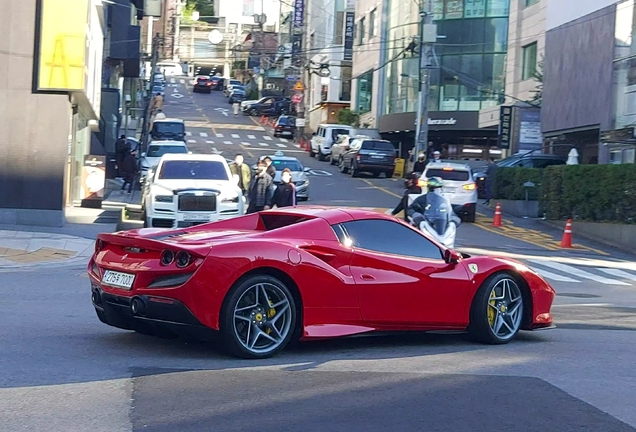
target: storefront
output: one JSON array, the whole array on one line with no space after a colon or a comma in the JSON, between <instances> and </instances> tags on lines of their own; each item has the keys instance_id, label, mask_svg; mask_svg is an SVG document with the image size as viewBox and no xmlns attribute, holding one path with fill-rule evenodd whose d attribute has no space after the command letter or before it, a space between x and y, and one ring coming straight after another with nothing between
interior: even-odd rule
<instances>
[{"instance_id":1,"label":"storefront","mask_svg":"<svg viewBox=\"0 0 636 432\"><path fill-rule=\"evenodd\" d=\"M501 149L497 148L498 134L497 128L478 128L478 122L479 112L450 112L438 111L429 113L428 125L429 129L428 140L431 144L432 151L441 151L443 159L460 160L486 160L490 157L500 158L502 154ZM416 117L415 113L405 113L389 114L379 118L379 131L382 137L393 142L402 158L407 158L410 150L414 147L415 139Z\"/></svg>"}]
</instances>

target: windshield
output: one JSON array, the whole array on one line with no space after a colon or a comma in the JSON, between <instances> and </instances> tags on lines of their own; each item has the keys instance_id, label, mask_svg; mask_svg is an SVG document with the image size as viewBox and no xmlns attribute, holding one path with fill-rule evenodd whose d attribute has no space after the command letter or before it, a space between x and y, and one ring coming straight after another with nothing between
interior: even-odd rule
<instances>
[{"instance_id":1,"label":"windshield","mask_svg":"<svg viewBox=\"0 0 636 432\"><path fill-rule=\"evenodd\" d=\"M290 117L281 116L278 121L279 125L288 125L293 126L295 123L294 118Z\"/></svg>"},{"instance_id":2,"label":"windshield","mask_svg":"<svg viewBox=\"0 0 636 432\"><path fill-rule=\"evenodd\" d=\"M437 168L434 168L426 170L425 175L426 178L439 177L443 180L454 181L465 181L469 180L469 172L464 170L444 169Z\"/></svg>"},{"instance_id":3,"label":"windshield","mask_svg":"<svg viewBox=\"0 0 636 432\"><path fill-rule=\"evenodd\" d=\"M292 172L296 172L303 171L303 167L298 160L273 160L272 163L277 171L281 171L286 168L289 168Z\"/></svg>"},{"instance_id":4,"label":"windshield","mask_svg":"<svg viewBox=\"0 0 636 432\"><path fill-rule=\"evenodd\" d=\"M371 149L378 150L383 150L394 151L395 149L394 145L390 142L380 141L375 141L365 140L367 141L363 141L361 148L371 150Z\"/></svg>"},{"instance_id":5,"label":"windshield","mask_svg":"<svg viewBox=\"0 0 636 432\"><path fill-rule=\"evenodd\" d=\"M177 145L152 145L148 147L147 157L160 157L166 154L184 154L188 152L185 146Z\"/></svg>"},{"instance_id":6,"label":"windshield","mask_svg":"<svg viewBox=\"0 0 636 432\"><path fill-rule=\"evenodd\" d=\"M183 137L185 134L185 124L178 122L154 122L152 130L152 138L175 137Z\"/></svg>"},{"instance_id":7,"label":"windshield","mask_svg":"<svg viewBox=\"0 0 636 432\"><path fill-rule=\"evenodd\" d=\"M158 178L168 180L185 179L208 180L229 180L225 166L222 162L212 161L165 161L162 165Z\"/></svg>"},{"instance_id":8,"label":"windshield","mask_svg":"<svg viewBox=\"0 0 636 432\"><path fill-rule=\"evenodd\" d=\"M232 92L234 93L232 94L243 94L245 93L245 89L240 87L234 87Z\"/></svg>"}]
</instances>

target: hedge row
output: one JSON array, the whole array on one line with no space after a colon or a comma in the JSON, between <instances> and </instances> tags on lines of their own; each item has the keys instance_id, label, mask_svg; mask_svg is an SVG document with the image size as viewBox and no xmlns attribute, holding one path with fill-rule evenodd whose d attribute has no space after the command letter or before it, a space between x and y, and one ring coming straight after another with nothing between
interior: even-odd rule
<instances>
[{"instance_id":1,"label":"hedge row","mask_svg":"<svg viewBox=\"0 0 636 432\"><path fill-rule=\"evenodd\" d=\"M522 184L528 181L535 183L536 187L530 188L529 199L539 200L542 210L548 219L559 220L571 217L580 220L604 222L636 223L636 164L613 165L596 165L553 166L545 169L515 168L502 168L497 170L494 195L497 199L525 200L525 188Z\"/></svg>"}]
</instances>

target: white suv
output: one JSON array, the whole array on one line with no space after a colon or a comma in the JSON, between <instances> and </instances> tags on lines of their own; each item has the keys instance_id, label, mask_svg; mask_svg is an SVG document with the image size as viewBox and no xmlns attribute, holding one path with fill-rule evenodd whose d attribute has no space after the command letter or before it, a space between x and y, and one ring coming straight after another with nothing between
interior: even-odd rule
<instances>
[{"instance_id":1,"label":"white suv","mask_svg":"<svg viewBox=\"0 0 636 432\"><path fill-rule=\"evenodd\" d=\"M431 162L426 167L420 178L420 184L425 194L426 183L428 178L435 177L441 178L443 183L442 193L449 198L455 212L459 216L465 221L470 222L475 222L476 216L476 206L478 198L477 186L474 180L472 171L469 165L457 163L437 162Z\"/></svg>"}]
</instances>

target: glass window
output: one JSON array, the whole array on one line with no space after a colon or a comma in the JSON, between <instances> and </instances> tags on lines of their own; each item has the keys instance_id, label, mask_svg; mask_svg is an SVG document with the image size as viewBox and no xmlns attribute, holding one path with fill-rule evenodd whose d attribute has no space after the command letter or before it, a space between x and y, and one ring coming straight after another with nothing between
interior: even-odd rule
<instances>
[{"instance_id":1,"label":"glass window","mask_svg":"<svg viewBox=\"0 0 636 432\"><path fill-rule=\"evenodd\" d=\"M485 17L486 7L486 0L465 0L464 11L464 18L481 18Z\"/></svg>"},{"instance_id":2,"label":"glass window","mask_svg":"<svg viewBox=\"0 0 636 432\"><path fill-rule=\"evenodd\" d=\"M540 1L538 0L525 0L525 7L528 7L538 3Z\"/></svg>"},{"instance_id":3,"label":"glass window","mask_svg":"<svg viewBox=\"0 0 636 432\"><path fill-rule=\"evenodd\" d=\"M281 171L286 168L289 168L293 172L298 172L303 171L303 167L301 163L297 160L291 160L273 159L272 162L277 171Z\"/></svg>"},{"instance_id":4,"label":"glass window","mask_svg":"<svg viewBox=\"0 0 636 432\"><path fill-rule=\"evenodd\" d=\"M485 54L483 61L484 70L483 75L483 82L485 87L491 91L483 94L482 108L492 107L503 103L504 96L503 95L505 83L505 62L506 54Z\"/></svg>"},{"instance_id":5,"label":"glass window","mask_svg":"<svg viewBox=\"0 0 636 432\"><path fill-rule=\"evenodd\" d=\"M395 151L395 147L391 142L387 141L364 140L362 144L361 148L368 150L382 150Z\"/></svg>"},{"instance_id":6,"label":"glass window","mask_svg":"<svg viewBox=\"0 0 636 432\"><path fill-rule=\"evenodd\" d=\"M480 53L485 50L483 41L484 37L484 27L486 22L490 22L490 20L480 19L473 19L457 22L461 24L461 52L466 53Z\"/></svg>"},{"instance_id":7,"label":"glass window","mask_svg":"<svg viewBox=\"0 0 636 432\"><path fill-rule=\"evenodd\" d=\"M369 18L369 37L373 37L377 36L377 9L373 9L370 13Z\"/></svg>"},{"instance_id":8,"label":"glass window","mask_svg":"<svg viewBox=\"0 0 636 432\"><path fill-rule=\"evenodd\" d=\"M498 53L499 52L507 52L508 28L508 18L496 18L494 19L486 20L484 38L483 52L487 53L492 52Z\"/></svg>"},{"instance_id":9,"label":"glass window","mask_svg":"<svg viewBox=\"0 0 636 432\"><path fill-rule=\"evenodd\" d=\"M365 18L361 18L358 23L358 44L362 44L364 43L365 29Z\"/></svg>"},{"instance_id":10,"label":"glass window","mask_svg":"<svg viewBox=\"0 0 636 432\"><path fill-rule=\"evenodd\" d=\"M445 0L444 15L444 19L459 19L463 18L464 3L463 0Z\"/></svg>"},{"instance_id":11,"label":"glass window","mask_svg":"<svg viewBox=\"0 0 636 432\"><path fill-rule=\"evenodd\" d=\"M488 17L507 17L509 14L509 6L510 0L488 0L487 7L487 13L486 13Z\"/></svg>"},{"instance_id":12,"label":"glass window","mask_svg":"<svg viewBox=\"0 0 636 432\"><path fill-rule=\"evenodd\" d=\"M161 179L187 179L210 180L228 180L227 172L224 164L216 161L167 161L163 163L158 178Z\"/></svg>"},{"instance_id":13,"label":"glass window","mask_svg":"<svg viewBox=\"0 0 636 432\"><path fill-rule=\"evenodd\" d=\"M461 72L460 81L463 84L460 91L460 98L459 111L479 111L480 107L480 103L483 96L482 86L483 82L482 74L483 72L483 66L482 64L483 56L480 54L476 55L464 55L461 59Z\"/></svg>"},{"instance_id":14,"label":"glass window","mask_svg":"<svg viewBox=\"0 0 636 432\"><path fill-rule=\"evenodd\" d=\"M343 38L344 30L344 11L337 11L335 19L335 27L334 31L335 31L334 43L337 45L342 45L344 40Z\"/></svg>"},{"instance_id":15,"label":"glass window","mask_svg":"<svg viewBox=\"0 0 636 432\"><path fill-rule=\"evenodd\" d=\"M530 79L534 77L536 73L537 61L537 44L536 42L522 48L523 52L523 57L522 80L526 80Z\"/></svg>"},{"instance_id":16,"label":"glass window","mask_svg":"<svg viewBox=\"0 0 636 432\"><path fill-rule=\"evenodd\" d=\"M371 251L396 255L428 259L442 259L442 254L440 249L423 235L397 222L377 219L361 220L349 222L342 224L348 238L353 241L353 246Z\"/></svg>"},{"instance_id":17,"label":"glass window","mask_svg":"<svg viewBox=\"0 0 636 432\"><path fill-rule=\"evenodd\" d=\"M438 168L430 168L425 170L424 176L427 178L434 177L439 177L443 180L454 181L465 181L469 180L470 176L469 172L464 170L460 170L448 169L446 170Z\"/></svg>"},{"instance_id":18,"label":"glass window","mask_svg":"<svg viewBox=\"0 0 636 432\"><path fill-rule=\"evenodd\" d=\"M147 153L147 157L160 157L166 154L183 154L187 153L186 147L181 145L149 145Z\"/></svg>"},{"instance_id":19,"label":"glass window","mask_svg":"<svg viewBox=\"0 0 636 432\"><path fill-rule=\"evenodd\" d=\"M371 111L372 98L373 78L373 71L370 71L358 77L357 84L358 84L357 93L357 99L356 104L357 110L359 114L366 113Z\"/></svg>"}]
</instances>

